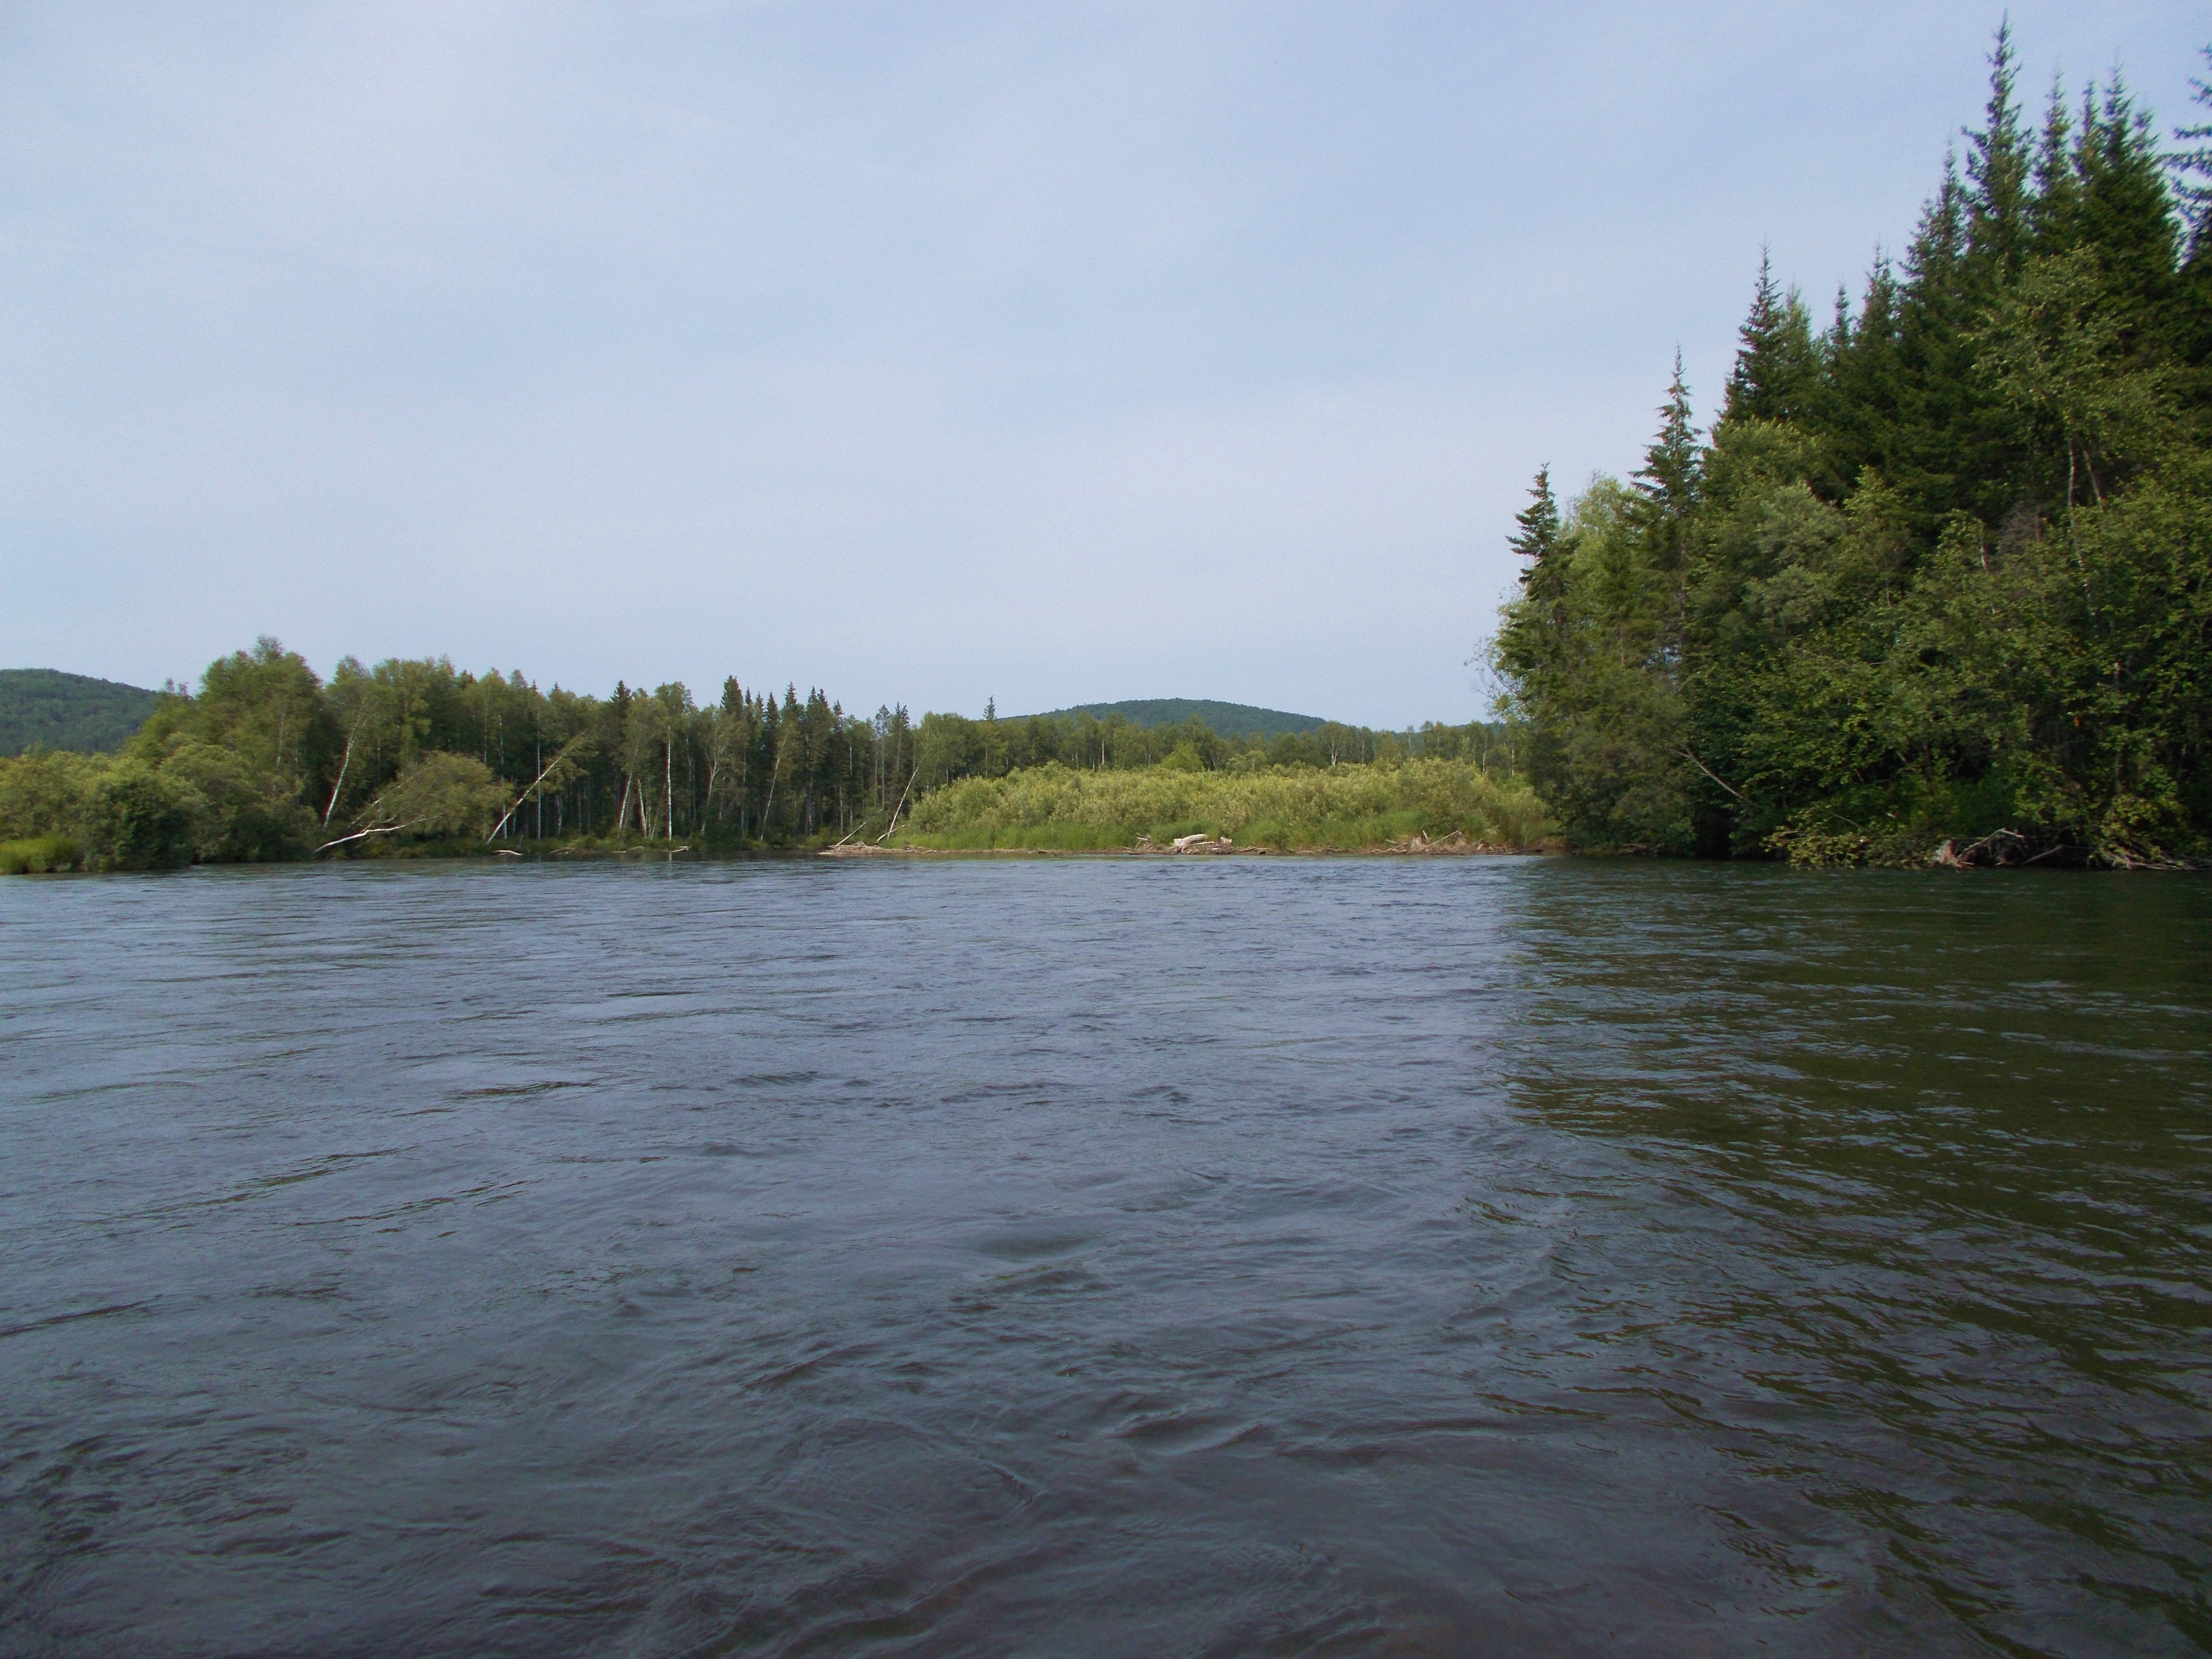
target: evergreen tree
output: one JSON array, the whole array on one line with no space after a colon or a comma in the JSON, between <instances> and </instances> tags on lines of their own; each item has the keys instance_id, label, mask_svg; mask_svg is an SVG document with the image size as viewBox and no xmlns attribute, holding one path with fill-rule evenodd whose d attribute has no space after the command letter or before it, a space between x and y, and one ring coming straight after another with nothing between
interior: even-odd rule
<instances>
[{"instance_id":1,"label":"evergreen tree","mask_svg":"<svg viewBox=\"0 0 2212 1659\"><path fill-rule=\"evenodd\" d=\"M1643 507L1643 519L1649 538L1649 556L1656 568L1686 577L1688 557L1688 526L1698 497L1702 464L1680 352L1678 347L1667 398L1660 411L1662 425L1633 480Z\"/></svg>"},{"instance_id":2,"label":"evergreen tree","mask_svg":"<svg viewBox=\"0 0 2212 1659\"><path fill-rule=\"evenodd\" d=\"M2074 148L2075 125L2065 100L2063 82L2054 75L2044 123L2036 151L2029 207L2030 246L2034 252L2047 253L2069 246L2078 234L2078 185Z\"/></svg>"},{"instance_id":3,"label":"evergreen tree","mask_svg":"<svg viewBox=\"0 0 2212 1659\"><path fill-rule=\"evenodd\" d=\"M2186 236L2185 264L2177 282L2169 336L2173 355L2177 396L2193 416L2201 434L2212 422L2212 122L2176 128L2176 137L2189 146L2168 159L2175 175ZM2212 111L2212 82L2196 76L2191 81L2194 103ZM2202 53L2212 64L2212 46Z\"/></svg>"},{"instance_id":4,"label":"evergreen tree","mask_svg":"<svg viewBox=\"0 0 2212 1659\"><path fill-rule=\"evenodd\" d=\"M1531 501L1516 517L1516 530L1508 543L1515 556L1528 561L1519 579L1528 603L1523 625L1505 646L1522 675L1531 672L1554 651L1564 621L1561 605L1569 588L1568 550L1563 536L1562 520L1546 466L1540 466L1530 491Z\"/></svg>"},{"instance_id":5,"label":"evergreen tree","mask_svg":"<svg viewBox=\"0 0 2212 1659\"><path fill-rule=\"evenodd\" d=\"M2016 98L2017 65L2008 21L2001 25L1990 58L1990 88L1982 130L1968 131L1965 233L1967 254L1981 267L1984 282L2002 280L2015 274L2027 252L2030 235L2028 187L2032 161Z\"/></svg>"},{"instance_id":6,"label":"evergreen tree","mask_svg":"<svg viewBox=\"0 0 2212 1659\"><path fill-rule=\"evenodd\" d=\"M1530 504L1516 516L1516 530L1508 543L1513 553L1532 562L1529 568L1521 573L1524 586L1559 547L1561 520L1546 465L1540 466L1532 487Z\"/></svg>"},{"instance_id":7,"label":"evergreen tree","mask_svg":"<svg viewBox=\"0 0 2212 1659\"><path fill-rule=\"evenodd\" d=\"M1889 259L1878 247L1856 319L1834 331L1821 385L1824 446L1830 493L1840 496L1855 485L1868 467L1887 465L1898 426L1901 392L1898 283Z\"/></svg>"},{"instance_id":8,"label":"evergreen tree","mask_svg":"<svg viewBox=\"0 0 2212 1659\"><path fill-rule=\"evenodd\" d=\"M1784 420L1802 415L1818 375L1820 353L1814 343L1809 317L1796 291L1781 292L1773 281L1770 256L1764 250L1751 309L1739 331L1739 349L1723 399L1722 420Z\"/></svg>"},{"instance_id":9,"label":"evergreen tree","mask_svg":"<svg viewBox=\"0 0 2212 1659\"><path fill-rule=\"evenodd\" d=\"M2188 228L2187 254L2191 264L2197 264L2212 240L2212 121L2175 128L2174 137L2190 148L2177 151L2168 161L2178 174L2179 195ZM2202 77L2191 77L2192 102L2212 109L2212 82ZM2201 55L2212 64L2212 46L2207 46Z\"/></svg>"},{"instance_id":10,"label":"evergreen tree","mask_svg":"<svg viewBox=\"0 0 2212 1659\"><path fill-rule=\"evenodd\" d=\"M2163 313L2172 295L2181 237L2164 161L2156 147L2148 115L2136 110L2125 86L2116 75L2105 89L2100 108L2085 114L2077 141L2075 172L2078 183L2078 225L2069 244L2094 248L2103 274L2106 299L2120 314L2120 325L2134 339L2166 332Z\"/></svg>"},{"instance_id":11,"label":"evergreen tree","mask_svg":"<svg viewBox=\"0 0 2212 1659\"><path fill-rule=\"evenodd\" d=\"M1529 772L1571 842L1831 860L2024 857L2140 865L2212 854L2212 259L2205 258L2212 126L2180 129L2198 148L2161 160L2124 83L2090 88L2075 113L2057 90L2033 143L2021 126L2010 30L1998 36L1984 126L1969 133L1965 175L1951 155L1899 265L1878 254L1855 317L1845 304L1818 339L1765 259L1711 443L1699 447L1679 368L1632 492L1602 479L1566 510L1559 553L1534 567L1508 609L1495 659L1528 730Z\"/></svg>"},{"instance_id":12,"label":"evergreen tree","mask_svg":"<svg viewBox=\"0 0 2212 1659\"><path fill-rule=\"evenodd\" d=\"M1776 377L1777 358L1783 319L1782 297L1772 279L1770 250L1763 249L1751 307L1739 331L1739 346L1732 373L1724 393L1722 420L1767 416Z\"/></svg>"}]
</instances>

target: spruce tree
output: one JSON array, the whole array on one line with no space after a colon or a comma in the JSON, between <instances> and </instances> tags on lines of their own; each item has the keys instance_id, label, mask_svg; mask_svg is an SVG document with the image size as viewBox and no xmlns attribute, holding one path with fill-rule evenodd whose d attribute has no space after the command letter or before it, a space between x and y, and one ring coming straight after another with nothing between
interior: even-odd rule
<instances>
[{"instance_id":1,"label":"spruce tree","mask_svg":"<svg viewBox=\"0 0 2212 1659\"><path fill-rule=\"evenodd\" d=\"M1774 283L1769 256L1765 251L1750 311L1739 331L1739 349L1723 399L1721 421L1801 419L1808 412L1810 395L1820 372L1820 351L1814 341L1809 316L1796 289L1784 293Z\"/></svg>"},{"instance_id":2,"label":"spruce tree","mask_svg":"<svg viewBox=\"0 0 2212 1659\"><path fill-rule=\"evenodd\" d=\"M1530 568L1522 573L1522 580L1526 586L1533 575L1559 549L1562 521L1548 479L1548 464L1539 467L1532 487L1530 504L1516 515L1516 531L1508 542L1513 553L1532 562Z\"/></svg>"},{"instance_id":3,"label":"spruce tree","mask_svg":"<svg viewBox=\"0 0 2212 1659\"><path fill-rule=\"evenodd\" d=\"M2168 160L2179 175L2179 193L2188 230L2187 258L2194 264L2212 244L2212 121L2174 129L2174 138L2192 147L2174 153ZM2212 82L2199 77L2191 77L2192 102L2212 109ZM2212 64L2212 45L2201 50L2209 65Z\"/></svg>"},{"instance_id":4,"label":"spruce tree","mask_svg":"<svg viewBox=\"0 0 2212 1659\"><path fill-rule=\"evenodd\" d=\"M2074 151L2075 125L2064 99L2063 84L2055 75L2033 166L2032 194L2028 210L2031 248L2037 253L2051 253L2069 246L2077 232L2079 191Z\"/></svg>"},{"instance_id":5,"label":"spruce tree","mask_svg":"<svg viewBox=\"0 0 2212 1659\"><path fill-rule=\"evenodd\" d=\"M1876 459L1885 475L1905 491L1922 522L1931 526L1954 505L1953 439L1968 421L1971 365L1962 342L1972 309L1965 267L1965 189L1959 176L1955 152L1947 152L1936 195L1927 204L1904 258L1904 280L1896 286L1896 412Z\"/></svg>"},{"instance_id":6,"label":"spruce tree","mask_svg":"<svg viewBox=\"0 0 2212 1659\"><path fill-rule=\"evenodd\" d=\"M1832 335L1820 435L1830 468L1844 489L1851 487L1867 467L1885 465L1895 442L1899 395L1898 283L1888 257L1878 248L1856 319L1841 319Z\"/></svg>"},{"instance_id":7,"label":"spruce tree","mask_svg":"<svg viewBox=\"0 0 2212 1659\"><path fill-rule=\"evenodd\" d=\"M2170 335L2181 397L2202 423L2206 410L2212 410L2212 121L2175 129L2175 138L2191 146L2168 159L2176 173L2176 188L2186 233L2186 260L2176 285ZM2212 111L2212 82L2192 77L2193 102ZM2212 65L2212 46L2202 52L2207 63Z\"/></svg>"},{"instance_id":8,"label":"spruce tree","mask_svg":"<svg viewBox=\"0 0 2212 1659\"><path fill-rule=\"evenodd\" d=\"M1703 462L1679 348L1666 402L1661 408L1661 428L1647 451L1644 465L1633 475L1648 537L1648 555L1655 568L1686 577L1689 519L1698 499Z\"/></svg>"},{"instance_id":9,"label":"spruce tree","mask_svg":"<svg viewBox=\"0 0 2212 1659\"><path fill-rule=\"evenodd\" d=\"M2075 171L2079 182L2078 219L2074 245L2094 248L2110 301L2136 347L2147 347L2166 332L2163 313L2171 295L2180 241L2163 158L2158 154L2148 117L2136 110L2121 79L2116 75L2106 86L2100 107L2086 114L2076 143Z\"/></svg>"},{"instance_id":10,"label":"spruce tree","mask_svg":"<svg viewBox=\"0 0 2212 1659\"><path fill-rule=\"evenodd\" d=\"M1984 270L1984 281L1999 280L2014 274L2026 253L2028 235L2027 210L2030 157L2016 100L2016 62L2008 20L2000 28L1990 59L1990 88L1983 130L1968 131L1966 229L1967 252Z\"/></svg>"},{"instance_id":11,"label":"spruce tree","mask_svg":"<svg viewBox=\"0 0 2212 1659\"><path fill-rule=\"evenodd\" d=\"M1562 519L1549 482L1548 465L1540 467L1530 491L1530 503L1516 516L1516 530L1508 541L1513 553L1531 562L1519 577L1525 598L1510 610L1508 622L1494 644L1496 665L1510 678L1527 688L1538 682L1556 657L1564 622L1562 606L1570 587L1562 532Z\"/></svg>"},{"instance_id":12,"label":"spruce tree","mask_svg":"<svg viewBox=\"0 0 2212 1659\"><path fill-rule=\"evenodd\" d=\"M1767 417L1772 412L1767 408L1775 384L1783 319L1782 297L1772 279L1771 251L1763 247L1759 270L1750 309L1739 330L1739 346L1731 375L1724 392L1722 421Z\"/></svg>"}]
</instances>

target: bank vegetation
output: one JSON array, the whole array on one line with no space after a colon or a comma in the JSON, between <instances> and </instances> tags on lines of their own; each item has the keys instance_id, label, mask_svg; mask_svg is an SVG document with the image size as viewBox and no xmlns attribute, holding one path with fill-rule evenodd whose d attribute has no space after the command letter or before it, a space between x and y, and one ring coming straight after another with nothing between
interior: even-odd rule
<instances>
[{"instance_id":1,"label":"bank vegetation","mask_svg":"<svg viewBox=\"0 0 2212 1659\"><path fill-rule=\"evenodd\" d=\"M681 683L598 696L539 687L519 672L473 674L442 660L341 661L327 681L273 638L210 664L195 690L165 692L143 727L113 755L39 750L0 762L0 871L161 868L190 864L523 851L587 853L647 848L746 850L894 843L910 835L946 846L1118 846L1182 823L1260 827L1282 846L1330 845L1422 828L1533 826L1540 816L1526 793L1491 779L1510 776L1516 741L1510 729L1480 724L1386 732L1336 724L1293 734L1224 738L1197 720L1156 729L1087 715L1004 720L885 708L856 718L820 691L760 694L727 678L718 700L702 706Z\"/></svg>"},{"instance_id":2,"label":"bank vegetation","mask_svg":"<svg viewBox=\"0 0 2212 1659\"><path fill-rule=\"evenodd\" d=\"M943 849L1030 848L1081 851L1132 848L1144 842L1162 846L1194 835L1229 838L1240 848L1357 850L1390 845L1417 836L1439 842L1457 835L1475 846L1522 848L1540 840L1545 811L1525 782L1484 770L1473 758L1415 757L1332 767L1255 765L1218 770L1159 764L1137 771L1082 770L1051 763L998 777L969 777L934 791L918 803L899 839L906 844Z\"/></svg>"},{"instance_id":3,"label":"bank vegetation","mask_svg":"<svg viewBox=\"0 0 2212 1659\"><path fill-rule=\"evenodd\" d=\"M2212 842L2212 125L2183 129L2174 155L2117 77L2071 102L2056 89L2039 128L2023 118L2010 37L1999 35L1984 124L1967 135L1963 171L1948 165L1901 260L1878 259L1856 302L1841 294L1826 325L1762 269L1717 422L1700 436L1679 367L1643 465L1626 483L1601 477L1562 508L1540 471L1514 542L1528 565L1494 640L1493 660L1528 734L1528 772L1572 846L1825 863L2076 863L2155 867L2203 860Z\"/></svg>"}]
</instances>

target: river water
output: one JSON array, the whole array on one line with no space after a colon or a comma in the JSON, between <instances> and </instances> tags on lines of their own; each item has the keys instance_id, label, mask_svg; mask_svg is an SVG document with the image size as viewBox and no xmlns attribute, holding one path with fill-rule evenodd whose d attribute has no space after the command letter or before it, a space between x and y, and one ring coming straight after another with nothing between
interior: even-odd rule
<instances>
[{"instance_id":1,"label":"river water","mask_svg":"<svg viewBox=\"0 0 2212 1659\"><path fill-rule=\"evenodd\" d=\"M1224 859L352 866L0 881L0 1647L8 1655L2168 1654L2212 1645L2212 884L2186 878L1856 873L1599 861Z\"/></svg>"}]
</instances>

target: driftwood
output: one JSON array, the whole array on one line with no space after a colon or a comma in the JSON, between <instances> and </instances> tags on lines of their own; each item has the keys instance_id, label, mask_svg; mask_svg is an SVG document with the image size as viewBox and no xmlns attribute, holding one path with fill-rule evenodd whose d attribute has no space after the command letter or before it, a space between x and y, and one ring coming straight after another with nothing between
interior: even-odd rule
<instances>
[{"instance_id":1,"label":"driftwood","mask_svg":"<svg viewBox=\"0 0 2212 1659\"><path fill-rule=\"evenodd\" d=\"M1962 870L1976 867L1981 855L1993 848L1996 849L1989 862L1999 864L2004 862L2007 842L2014 846L2026 846L2026 837L2008 829L2000 829L1961 848L1948 837L1930 854L1930 862L1937 867Z\"/></svg>"},{"instance_id":2,"label":"driftwood","mask_svg":"<svg viewBox=\"0 0 2212 1659\"><path fill-rule=\"evenodd\" d=\"M2117 869L2126 871L2150 871L2184 872L2197 867L2185 860L2177 859L2160 852L2138 854L2119 848L2107 848L2101 854L2102 861Z\"/></svg>"},{"instance_id":3,"label":"driftwood","mask_svg":"<svg viewBox=\"0 0 2212 1659\"><path fill-rule=\"evenodd\" d=\"M1464 831L1455 830L1449 835L1431 841L1421 831L1392 843L1387 850L1394 854L1419 855L1445 854L1490 850L1486 845L1470 842Z\"/></svg>"},{"instance_id":4,"label":"driftwood","mask_svg":"<svg viewBox=\"0 0 2212 1659\"><path fill-rule=\"evenodd\" d=\"M1208 854L1230 853L1233 848L1231 839L1224 835L1218 839L1199 833L1176 838L1165 851L1178 854Z\"/></svg>"},{"instance_id":5,"label":"driftwood","mask_svg":"<svg viewBox=\"0 0 2212 1659\"><path fill-rule=\"evenodd\" d=\"M428 822L424 817L400 823L386 826L378 826L339 837L319 845L313 851L318 854L331 848L364 839L375 835L396 833Z\"/></svg>"}]
</instances>

